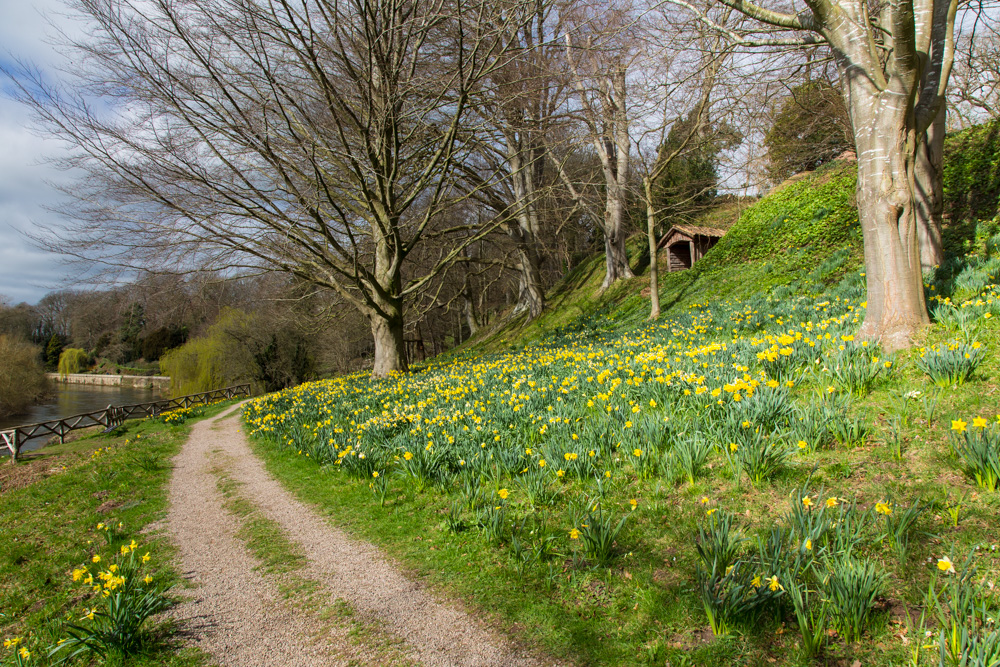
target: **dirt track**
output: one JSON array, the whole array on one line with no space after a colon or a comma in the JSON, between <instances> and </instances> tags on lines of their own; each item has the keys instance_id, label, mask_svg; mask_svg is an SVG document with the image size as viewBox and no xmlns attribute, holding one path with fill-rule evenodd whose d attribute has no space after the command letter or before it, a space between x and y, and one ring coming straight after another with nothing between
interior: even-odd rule
<instances>
[{"instance_id":1,"label":"dirt track","mask_svg":"<svg viewBox=\"0 0 1000 667\"><path fill-rule=\"evenodd\" d=\"M177 457L170 487L169 530L179 549L180 564L185 576L196 585L185 602L174 613L192 644L210 653L221 666L377 664L385 657L359 640L345 641L351 620L335 631L321 631L322 621L296 608L278 592L277 583L257 570L259 564L236 534L238 521L226 511L213 469L221 459L227 462L227 474L240 485L240 494L254 504L265 517L277 523L289 540L300 545L309 562L299 574L320 585L331 601L342 600L358 613L358 621L385 628L402 639L401 650L411 661L426 665L496 666L541 664L457 609L436 600L392 566L373 545L350 538L292 496L267 473L259 459L253 455L239 427L237 407L195 425L187 443Z\"/></svg>"}]
</instances>

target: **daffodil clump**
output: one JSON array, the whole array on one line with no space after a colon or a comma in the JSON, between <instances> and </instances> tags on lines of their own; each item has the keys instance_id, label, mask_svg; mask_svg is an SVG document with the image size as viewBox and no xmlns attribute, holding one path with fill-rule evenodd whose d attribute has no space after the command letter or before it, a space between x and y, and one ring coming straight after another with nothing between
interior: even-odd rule
<instances>
[{"instance_id":1,"label":"daffodil clump","mask_svg":"<svg viewBox=\"0 0 1000 667\"><path fill-rule=\"evenodd\" d=\"M978 573L974 549L963 559L954 560L950 555L942 555L937 561L937 573L941 577L933 579L925 597L925 611L919 620L918 633L923 635L924 641L918 642L912 650L912 664L919 664L921 651L928 652L939 665L996 665L1000 663L1000 601L997 595L998 583Z\"/></svg>"},{"instance_id":2,"label":"daffodil clump","mask_svg":"<svg viewBox=\"0 0 1000 667\"><path fill-rule=\"evenodd\" d=\"M936 386L943 388L961 385L969 379L985 357L985 349L980 342L963 343L955 341L942 345L935 345L919 349L919 357L916 361L917 366L932 379Z\"/></svg>"},{"instance_id":3,"label":"daffodil clump","mask_svg":"<svg viewBox=\"0 0 1000 667\"><path fill-rule=\"evenodd\" d=\"M183 424L189 419L201 416L204 412L204 406L197 405L185 408L177 408L160 414L159 419L163 424Z\"/></svg>"},{"instance_id":4,"label":"daffodil clump","mask_svg":"<svg viewBox=\"0 0 1000 667\"><path fill-rule=\"evenodd\" d=\"M951 422L951 441L953 450L965 465L968 472L982 489L989 491L1000 491L1000 413L992 421L982 416L973 417L970 423L960 418Z\"/></svg>"},{"instance_id":5,"label":"daffodil clump","mask_svg":"<svg viewBox=\"0 0 1000 667\"><path fill-rule=\"evenodd\" d=\"M220 400L208 403L192 405L187 407L181 407L161 413L157 418L161 422L167 424L182 424L190 419L203 416L207 408L214 406L224 401Z\"/></svg>"},{"instance_id":6,"label":"daffodil clump","mask_svg":"<svg viewBox=\"0 0 1000 667\"><path fill-rule=\"evenodd\" d=\"M33 653L24 644L23 638L15 636L4 640L3 644L4 652L9 653L12 665L19 667L25 667L32 664L32 659ZM6 660L3 664L7 664Z\"/></svg>"},{"instance_id":7,"label":"daffodil clump","mask_svg":"<svg viewBox=\"0 0 1000 667\"><path fill-rule=\"evenodd\" d=\"M88 562L73 570L72 579L89 592L91 605L77 623L67 625L68 638L59 642L52 652L68 659L87 653L106 658L110 656L126 657L140 653L148 640L148 633L144 627L150 617L165 610L170 606L165 587L157 581L150 567L151 555L134 540L118 545L109 555L94 554ZM104 531L106 526L100 523L97 530Z\"/></svg>"},{"instance_id":8,"label":"daffodil clump","mask_svg":"<svg viewBox=\"0 0 1000 667\"><path fill-rule=\"evenodd\" d=\"M885 576L871 553L881 536L875 517L891 510L883 501L866 510L843 498L804 488L792 494L790 510L783 524L775 527L765 536L749 537L747 531L732 514L714 507L706 510L696 544L699 557L698 580L703 606L714 634L725 635L750 627L761 614L768 610L777 613L782 605L790 604L797 618L804 653L810 657L822 648L832 631L847 641L854 641L864 633L877 596L883 591Z\"/></svg>"}]
</instances>

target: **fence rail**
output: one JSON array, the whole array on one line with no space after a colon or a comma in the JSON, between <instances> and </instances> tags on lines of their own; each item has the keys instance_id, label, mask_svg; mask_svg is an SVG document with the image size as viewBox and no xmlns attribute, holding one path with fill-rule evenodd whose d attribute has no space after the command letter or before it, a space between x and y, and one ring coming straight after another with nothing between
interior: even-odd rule
<instances>
[{"instance_id":1,"label":"fence rail","mask_svg":"<svg viewBox=\"0 0 1000 667\"><path fill-rule=\"evenodd\" d=\"M109 430L121 425L127 419L155 416L176 409L207 404L215 401L251 397L251 384L244 384L227 388L146 403L116 406L111 406L99 411L75 415L60 419L20 426L0 432L2 443L11 453L12 461L16 461L21 448L26 441L39 436L50 435L58 436L63 443L67 434L74 430L96 426L102 426Z\"/></svg>"}]
</instances>

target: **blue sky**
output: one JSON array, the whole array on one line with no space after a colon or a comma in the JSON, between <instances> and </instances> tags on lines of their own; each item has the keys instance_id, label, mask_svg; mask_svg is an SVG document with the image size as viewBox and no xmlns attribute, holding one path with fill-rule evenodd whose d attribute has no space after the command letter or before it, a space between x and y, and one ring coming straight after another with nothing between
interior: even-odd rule
<instances>
[{"instance_id":1,"label":"blue sky","mask_svg":"<svg viewBox=\"0 0 1000 667\"><path fill-rule=\"evenodd\" d=\"M39 225L57 225L61 222L58 216L46 210L46 206L58 203L62 195L48 182L63 180L67 177L45 163L46 158L57 155L62 148L59 142L40 136L32 130L29 112L0 92L0 296L13 303L25 302L34 303L49 290L60 287L67 272L57 255L37 249L22 235ZM50 22L71 33L81 30L63 15L64 5L58 0L0 0L0 60L7 64L13 58L29 60L53 76L59 63L58 51L47 42L54 32Z\"/></svg>"}]
</instances>

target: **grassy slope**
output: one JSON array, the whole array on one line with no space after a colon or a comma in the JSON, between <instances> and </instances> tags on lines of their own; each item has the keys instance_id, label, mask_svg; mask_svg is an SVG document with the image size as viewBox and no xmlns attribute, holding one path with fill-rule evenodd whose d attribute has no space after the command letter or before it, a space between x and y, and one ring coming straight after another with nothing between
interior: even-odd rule
<instances>
[{"instance_id":1,"label":"grassy slope","mask_svg":"<svg viewBox=\"0 0 1000 667\"><path fill-rule=\"evenodd\" d=\"M732 638L712 641L694 588L696 558L692 536L705 514L704 497L713 506L737 512L751 534L762 535L789 510L789 496L808 483L871 508L878 500L921 498L936 505L922 516L909 555L900 560L884 540L872 539L864 554L888 576L888 585L862 643L847 645L831 639L822 659L831 664L898 664L904 657L902 610L919 603L935 568L926 559L990 544L1000 508L996 495L979 492L948 451L949 419L995 414L1000 342L994 318L977 333L989 352L972 383L938 392L914 366L915 351L899 355L889 378L871 396L854 401L849 415L868 425L870 433L861 447L832 446L794 459L761 489L734 480L721 453L710 455L706 472L689 485L661 473L644 479L635 463L617 463L604 500L614 512L631 514L611 567L592 567L578 545L565 537L581 499L594 491L593 484L575 476L548 485L554 500L538 505L527 500L516 476L483 482L488 494L510 486L509 528L498 547L473 528L478 518L466 508L456 517L467 528L456 533L448 517L463 494L456 479L424 488L406 476L390 478L384 506L379 505L370 477L345 475L334 465L315 466L327 451L326 438L342 447L344 432L385 410L390 414L422 396L429 405L455 393L455 408L487 397L460 385L466 379L525 372L542 384L552 375L590 372L561 366L558 355L568 349L633 354L669 340L727 340L729 326L746 338L820 318L839 318L830 330L846 333L856 326L862 280L853 196L853 166L836 165L788 184L744 213L729 235L693 270L665 276L660 288L668 310L663 327L647 326L642 276L597 295L602 268L599 256L570 274L550 297L551 309L530 325L518 322L429 363L422 373L388 383L371 383L362 376L290 392L267 408L290 424L255 444L271 470L294 491L346 528L377 543L415 574L462 598L488 618L551 651L585 664L703 664L725 658L737 664L793 664L797 638L788 619L770 613ZM537 542L540 531L556 536L559 557L523 567L511 535ZM539 399L529 415L511 415L513 440L542 446L535 412L552 399ZM419 450L420 438L389 431L385 450L373 440L346 440L373 457L380 451ZM808 371L794 391L796 405L807 403L813 391L824 391L830 380ZM714 333L690 319L714 311L723 320ZM938 325L927 332L927 344L951 339L956 333ZM898 420L902 458L892 455L890 421ZM981 555L981 570L996 575L1000 561L989 551ZM945 509L964 496L957 529ZM401 462L385 461L385 470L401 470ZM922 392L919 399L900 398L910 391ZM629 513L629 500L637 499L639 508Z\"/></svg>"},{"instance_id":2,"label":"grassy slope","mask_svg":"<svg viewBox=\"0 0 1000 667\"><path fill-rule=\"evenodd\" d=\"M79 623L84 609L94 605L88 588L72 581L72 571L88 562L95 553L107 556L110 550L135 538L143 552L149 551L156 576L176 585L182 582L171 561L172 546L153 524L163 518L167 503L166 485L170 475L169 459L179 450L190 430L188 425L168 425L149 420L127 422L122 432L113 435L89 434L61 445L52 445L28 456L16 469L4 460L6 489L0 495L0 524L3 538L0 542L0 637L7 639L18 635L33 654L33 664L45 665L47 649L65 636L64 623ZM171 640L168 625L155 632L156 643L132 665L205 665L199 652L176 649ZM109 547L105 533L96 529L98 523L122 525L120 537ZM14 659L10 651L0 649L0 665ZM216 414L224 405L210 407L205 414Z\"/></svg>"},{"instance_id":3,"label":"grassy slope","mask_svg":"<svg viewBox=\"0 0 1000 667\"><path fill-rule=\"evenodd\" d=\"M666 317L692 304L713 300L742 299L796 282L799 290L830 285L861 262L861 244L854 198L856 168L850 163L831 163L815 173L803 175L782 185L761 201L745 209L727 234L692 270L660 274L661 307ZM487 329L483 335L448 353L445 358L466 353L474 355L510 349L540 341L553 334L569 330L612 330L639 325L648 314L647 275L618 283L602 294L599 289L604 276L604 256L598 254L572 271L550 292L547 310L535 321L525 324L523 315L498 330ZM631 257L640 256L645 243L636 238L629 247Z\"/></svg>"}]
</instances>

